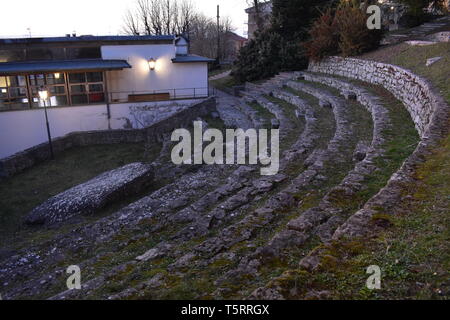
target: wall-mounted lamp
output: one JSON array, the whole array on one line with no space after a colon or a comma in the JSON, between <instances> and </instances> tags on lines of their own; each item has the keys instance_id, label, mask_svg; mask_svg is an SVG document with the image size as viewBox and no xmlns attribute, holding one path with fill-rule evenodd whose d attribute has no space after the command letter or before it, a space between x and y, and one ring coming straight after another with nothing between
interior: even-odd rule
<instances>
[{"instance_id":1,"label":"wall-mounted lamp","mask_svg":"<svg viewBox=\"0 0 450 320\"><path fill-rule=\"evenodd\" d=\"M7 89L3 88L1 90L2 93L7 93Z\"/></svg>"},{"instance_id":2,"label":"wall-mounted lamp","mask_svg":"<svg viewBox=\"0 0 450 320\"><path fill-rule=\"evenodd\" d=\"M148 62L150 70L155 70L156 66L156 60L153 58L151 58Z\"/></svg>"},{"instance_id":3,"label":"wall-mounted lamp","mask_svg":"<svg viewBox=\"0 0 450 320\"><path fill-rule=\"evenodd\" d=\"M55 73L54 75L55 79L60 79L60 73Z\"/></svg>"}]
</instances>

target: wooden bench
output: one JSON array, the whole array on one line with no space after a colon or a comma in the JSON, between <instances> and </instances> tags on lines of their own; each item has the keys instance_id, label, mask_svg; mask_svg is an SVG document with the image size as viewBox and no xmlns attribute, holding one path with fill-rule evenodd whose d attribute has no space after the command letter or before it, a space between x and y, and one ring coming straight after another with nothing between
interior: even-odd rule
<instances>
[{"instance_id":1,"label":"wooden bench","mask_svg":"<svg viewBox=\"0 0 450 320\"><path fill-rule=\"evenodd\" d=\"M128 96L129 103L130 102L140 102L159 101L165 101L170 100L170 93L158 93L154 94L132 94Z\"/></svg>"}]
</instances>

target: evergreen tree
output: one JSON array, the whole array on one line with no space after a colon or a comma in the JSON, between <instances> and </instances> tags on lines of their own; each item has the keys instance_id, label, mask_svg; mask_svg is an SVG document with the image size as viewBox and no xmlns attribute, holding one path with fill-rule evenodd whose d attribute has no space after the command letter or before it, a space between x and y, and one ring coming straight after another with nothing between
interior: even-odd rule
<instances>
[{"instance_id":1,"label":"evergreen tree","mask_svg":"<svg viewBox=\"0 0 450 320\"><path fill-rule=\"evenodd\" d=\"M272 26L265 31L256 33L255 39L250 40L246 47L242 49L233 69L233 74L236 79L241 82L258 80L270 77L281 71L299 70L305 68L308 62L301 44L308 36L308 30L314 19L318 17L320 13L319 9L329 5L333 1L327 0L273 0L272 22Z\"/></svg>"}]
</instances>

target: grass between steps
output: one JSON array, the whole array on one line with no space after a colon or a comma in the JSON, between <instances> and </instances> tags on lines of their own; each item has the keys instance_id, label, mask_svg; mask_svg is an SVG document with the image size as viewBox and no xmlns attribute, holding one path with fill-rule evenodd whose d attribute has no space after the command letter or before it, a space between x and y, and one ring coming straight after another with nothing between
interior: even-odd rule
<instances>
[{"instance_id":1,"label":"grass between steps","mask_svg":"<svg viewBox=\"0 0 450 320\"><path fill-rule=\"evenodd\" d=\"M286 288L292 288L294 283L300 283L309 290L326 291L325 297L336 299L449 299L448 269L450 271L450 216L450 136L447 136L428 158L426 162L417 168L416 175L417 182L406 187L404 191L404 200L399 204L395 215L387 215L381 212L378 218L385 220L390 227L373 239L363 239L359 241L336 243L326 249L322 267L313 273L297 270L285 273L278 281ZM450 70L450 43L441 43L436 45L416 47L403 44L396 46L397 55L390 54L392 48L383 49L369 54L363 58L390 63L404 67L430 80L450 104L450 87L448 81ZM385 133L394 138L386 147L386 159L379 159L378 165L382 164L385 172L379 172L377 179L368 181L369 188L378 189L380 178L388 175L394 168L389 168L389 163L396 163L411 150L416 135L409 128L410 135L398 136L399 130L393 130ZM365 284L368 277L366 270L369 265L377 265L382 269L381 290L368 290ZM404 110L399 109L391 115L396 117L394 129L403 124ZM429 67L425 66L426 59L441 56L441 60ZM304 290L291 298L304 298L308 292Z\"/></svg>"},{"instance_id":2,"label":"grass between steps","mask_svg":"<svg viewBox=\"0 0 450 320\"><path fill-rule=\"evenodd\" d=\"M264 128L271 128L271 120L276 118L275 115L265 108L258 103L256 102L251 102L247 103L247 105L254 110L259 118L262 119Z\"/></svg>"},{"instance_id":3,"label":"grass between steps","mask_svg":"<svg viewBox=\"0 0 450 320\"><path fill-rule=\"evenodd\" d=\"M294 143L295 143L301 134L305 123L303 119L297 118L295 111L297 108L293 105L285 101L268 95L263 95L266 99L279 106L282 110L284 114L293 124L293 129L288 132L285 138L280 147L280 151L281 153L290 147Z\"/></svg>"},{"instance_id":4,"label":"grass between steps","mask_svg":"<svg viewBox=\"0 0 450 320\"><path fill-rule=\"evenodd\" d=\"M398 215L389 215L381 210L375 219L381 219L390 227L378 237L370 240L364 239L348 242L334 243L330 246L317 248L324 250L321 268L311 273L296 269L286 272L276 280L277 284L287 289L300 288L294 295L289 296L289 291L284 292L291 298L306 298L310 292L324 292L325 298L340 299L396 299L400 298L423 299L431 299L448 298L448 273L450 260L448 246L449 240L450 220L448 216L450 199L450 165L450 137L448 137L429 159L417 172L417 178L420 182L419 187L412 185L405 190L405 195L410 194L408 201L404 201L400 206ZM384 157L377 159L377 165L381 168L365 182L368 188L359 195L363 198L367 198L382 187L387 179L397 170L403 161L414 149L419 139L403 105L382 88L365 84L368 90L381 97L385 106L389 109L390 117L393 123L393 129L382 133L387 140ZM382 290L369 291L366 287L367 274L366 270L369 265L379 265L382 271ZM355 81L359 86L363 83Z\"/></svg>"},{"instance_id":5,"label":"grass between steps","mask_svg":"<svg viewBox=\"0 0 450 320\"><path fill-rule=\"evenodd\" d=\"M238 275L220 284L221 294L213 296L212 293L218 288L214 286L204 286L217 280L217 274L221 275L236 268L236 263L230 260L222 261L219 266L214 263L187 271L186 275L177 281L175 287L165 289L170 298L213 298L238 299L248 296L253 290L280 275L286 270L295 267L304 256L320 242L314 236L304 245L297 248L290 248L283 251L280 258L270 259L260 267L257 274L250 274ZM276 212L278 217L268 225L258 228L251 239L236 244L226 252L242 257L252 253L254 249L265 245L276 233L285 229L286 223L308 209L318 205L319 201L330 188L341 181L352 166L351 162L352 148L360 139L370 139L372 133L371 126L366 124L366 120L370 123L369 114L360 106L352 103L348 106L355 112L351 116L355 121L355 133L342 149L349 159L347 164L338 166L335 162L326 164L329 180L324 183L315 183L306 188L298 198L302 200L299 207ZM324 126L325 132L334 127L334 121L332 113L329 109L321 109L318 105L318 101L314 99L314 107L318 113L328 113L326 118L332 123L324 123L323 119L319 119ZM292 105L272 97L265 97L281 106L288 117L296 116ZM274 190L269 194L273 194L278 190ZM194 288L188 292L186 288ZM330 139L331 135L324 134ZM355 120L361 120L361 124ZM250 208L247 212L251 212Z\"/></svg>"},{"instance_id":6,"label":"grass between steps","mask_svg":"<svg viewBox=\"0 0 450 320\"><path fill-rule=\"evenodd\" d=\"M294 284L307 289L298 291L292 298L304 298L306 294L312 290L325 292L325 297L333 299L448 299L448 270L450 270L450 251L448 247L450 236L449 198L450 190L450 135L433 153L425 163L418 168L416 177L419 181L419 185L411 185L407 193L413 193L408 201L401 204L397 215L390 216L384 215L382 219L388 219L390 227L373 239L364 239L347 242L336 243L324 248L321 268L311 273L300 270L294 270L287 272L276 281L284 288L292 288ZM378 265L381 269L381 289L372 291L366 288L366 281L369 276L365 271L369 265Z\"/></svg>"},{"instance_id":7,"label":"grass between steps","mask_svg":"<svg viewBox=\"0 0 450 320\"><path fill-rule=\"evenodd\" d=\"M319 141L317 143L317 148L325 148L327 144L331 139L336 129L336 125L333 113L330 109L323 108L319 106L319 100L315 97L306 93L295 90L289 87L284 88L284 90L289 93L293 94L299 97L304 100L313 108L316 119L317 119L318 127L321 128Z\"/></svg>"}]
</instances>

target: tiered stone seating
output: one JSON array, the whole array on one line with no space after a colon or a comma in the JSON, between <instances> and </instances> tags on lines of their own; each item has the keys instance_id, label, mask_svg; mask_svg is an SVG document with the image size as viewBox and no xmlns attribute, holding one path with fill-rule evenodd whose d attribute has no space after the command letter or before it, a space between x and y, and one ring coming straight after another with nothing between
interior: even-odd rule
<instances>
[{"instance_id":1,"label":"tiered stone seating","mask_svg":"<svg viewBox=\"0 0 450 320\"><path fill-rule=\"evenodd\" d=\"M380 170L378 160L392 161L386 156L386 147L392 137L385 133L393 128L391 107L364 84L339 77L307 72L281 73L260 85L248 84L241 100L240 111L247 116L256 128L261 128L263 123L276 117L278 124L272 121L272 127L280 127L282 151L279 175L263 177L258 174L258 166L211 166L177 167L166 162L170 149L170 143L166 143L160 157L154 164L156 177L168 182L147 196L108 216L86 224L48 241L22 251L1 263L2 274L0 280L8 279L11 284L6 288L6 298L42 296L57 299L71 299L92 297L108 299L137 298L167 298L188 286L194 298L283 298L283 294L273 284L277 278L270 266L281 265L284 271L294 268L314 269L321 262L313 253L316 246L327 243L348 231L349 223L377 190L368 192L367 182ZM61 284L61 278L65 271L61 264L69 258L81 267L85 280L82 290L67 292ZM267 110L271 117L265 120L255 108L255 104ZM408 126L414 127L413 121L405 119ZM33 264L33 273L26 271ZM22 263L26 258L30 263Z\"/></svg>"}]
</instances>

